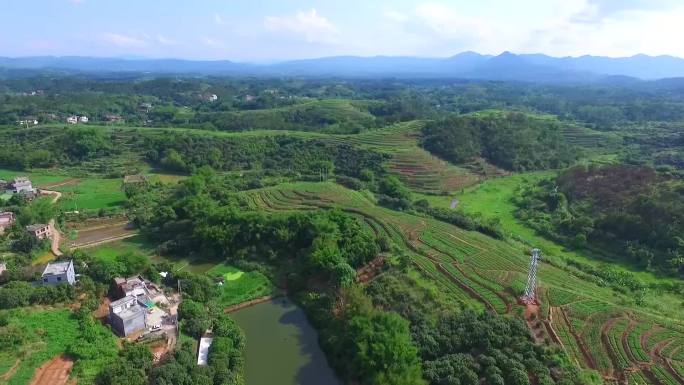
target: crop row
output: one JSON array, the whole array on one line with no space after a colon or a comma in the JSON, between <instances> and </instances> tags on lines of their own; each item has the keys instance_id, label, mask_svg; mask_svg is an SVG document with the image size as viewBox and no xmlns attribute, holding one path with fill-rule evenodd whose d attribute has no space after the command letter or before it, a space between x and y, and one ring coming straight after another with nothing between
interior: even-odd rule
<instances>
[{"instance_id":1,"label":"crop row","mask_svg":"<svg viewBox=\"0 0 684 385\"><path fill-rule=\"evenodd\" d=\"M609 357L601 342L602 340L602 327L611 317L611 315L607 313L597 313L589 321L585 322L584 327L581 331L580 336L586 342L586 346L588 351L595 363L598 369L605 373L610 371L613 367L613 366Z\"/></svg>"},{"instance_id":2,"label":"crop row","mask_svg":"<svg viewBox=\"0 0 684 385\"><path fill-rule=\"evenodd\" d=\"M676 332L669 329L660 329L649 336L646 342L646 349L651 352L656 346L659 343L672 339L676 338L681 337L681 334Z\"/></svg>"},{"instance_id":3,"label":"crop row","mask_svg":"<svg viewBox=\"0 0 684 385\"><path fill-rule=\"evenodd\" d=\"M627 339L627 343L630 351L633 357L637 360L643 362L649 362L650 358L648 354L642 346L641 342L641 338L646 332L652 328L652 324L643 322L635 325L629 332Z\"/></svg>"},{"instance_id":4,"label":"crop row","mask_svg":"<svg viewBox=\"0 0 684 385\"><path fill-rule=\"evenodd\" d=\"M572 359L578 364L586 367L588 363L586 363L582 353L572 332L569 325L565 322L561 309L557 307L551 307L549 312L551 321L551 325L556 334L561 341L565 350Z\"/></svg>"},{"instance_id":5,"label":"crop row","mask_svg":"<svg viewBox=\"0 0 684 385\"><path fill-rule=\"evenodd\" d=\"M672 376L666 369L659 365L654 365L651 367L651 371L656 378L661 384L666 385L681 385L679 381Z\"/></svg>"},{"instance_id":6,"label":"crop row","mask_svg":"<svg viewBox=\"0 0 684 385\"><path fill-rule=\"evenodd\" d=\"M442 272L458 283L461 288L469 293L474 299L483 303L489 309L501 314L505 314L508 310L506 304L496 293L485 287L478 284L465 275L453 265L442 265Z\"/></svg>"},{"instance_id":7,"label":"crop row","mask_svg":"<svg viewBox=\"0 0 684 385\"><path fill-rule=\"evenodd\" d=\"M665 346L661 352L662 357L667 357L679 361L684 361L684 338L681 338L681 335L677 335L679 336L675 338Z\"/></svg>"},{"instance_id":8,"label":"crop row","mask_svg":"<svg viewBox=\"0 0 684 385\"><path fill-rule=\"evenodd\" d=\"M608 326L603 335L602 338L605 344L607 344L606 348L612 356L619 369L623 371L631 366L631 361L624 349L622 342L622 336L624 332L629 325L629 319L625 318L620 318L618 319L612 319L608 321Z\"/></svg>"},{"instance_id":9,"label":"crop row","mask_svg":"<svg viewBox=\"0 0 684 385\"><path fill-rule=\"evenodd\" d=\"M578 300L577 294L555 287L550 287L548 291L548 296L549 302L551 306L562 306Z\"/></svg>"},{"instance_id":10,"label":"crop row","mask_svg":"<svg viewBox=\"0 0 684 385\"><path fill-rule=\"evenodd\" d=\"M437 269L433 262L421 256L414 256L413 261L422 273L445 287L453 294L455 299L464 304L472 304L476 303L481 306L483 304L473 300L471 297L456 284L445 275Z\"/></svg>"}]
</instances>

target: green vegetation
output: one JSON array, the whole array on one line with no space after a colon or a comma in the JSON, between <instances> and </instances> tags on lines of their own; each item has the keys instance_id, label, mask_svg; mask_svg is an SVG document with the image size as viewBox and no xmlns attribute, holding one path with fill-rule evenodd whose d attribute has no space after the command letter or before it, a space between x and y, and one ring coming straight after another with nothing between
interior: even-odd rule
<instances>
[{"instance_id":1,"label":"green vegetation","mask_svg":"<svg viewBox=\"0 0 684 385\"><path fill-rule=\"evenodd\" d=\"M1 207L16 214L17 222L0 239L0 257L9 270L0 277L0 371L7 371L19 357L20 366L9 383L28 383L36 367L62 353L75 360L73 375L82 384L242 384L243 334L222 310L232 305L274 293L286 293L306 311L329 362L344 382L365 385L436 384L599 384L602 376L651 384L675 384L683 361L682 264L682 97L645 83L628 86L545 86L496 82L263 79L180 78L95 80L84 78L34 77L0 80L0 121L14 127L0 127L0 180L26 174L37 186L63 193L60 203L7 196ZM161 363L154 363L145 345L117 345L114 337L90 316L115 276L142 275L172 292L182 285L179 347ZM66 254L75 260L80 281L75 287L32 287L47 248L21 230L25 224L54 220L62 230L111 215L132 220L141 232L136 237ZM526 282L530 247L542 248L538 309L523 309L516 302ZM195 340L209 328L216 337L207 368L195 366ZM87 114L95 124L63 127L66 114ZM122 186L123 175L148 175L144 183ZM18 128L15 121L35 114L41 125ZM126 122L104 122L114 113ZM45 90L31 97L21 94L34 89ZM207 102L207 94L218 94L218 101ZM58 324L68 332L56 334Z\"/></svg>"},{"instance_id":2,"label":"green vegetation","mask_svg":"<svg viewBox=\"0 0 684 385\"><path fill-rule=\"evenodd\" d=\"M87 316L80 321L78 316L67 310L45 310L28 308L14 310L2 315L7 318L8 323L0 328L0 334L7 344L2 343L2 349L12 353L8 356L19 360L19 365L16 371L9 379L8 384L26 384L30 382L36 369L44 363L61 354L68 354L78 359L74 369L75 376L86 383L90 382L103 365L116 354L115 340L110 331Z\"/></svg>"},{"instance_id":3,"label":"green vegetation","mask_svg":"<svg viewBox=\"0 0 684 385\"><path fill-rule=\"evenodd\" d=\"M214 267L207 272L209 275L222 278L223 280L221 287L219 303L225 307L268 295L273 292L273 286L269 279L263 274L257 271L253 271L245 272L236 268L222 264Z\"/></svg>"},{"instance_id":4,"label":"green vegetation","mask_svg":"<svg viewBox=\"0 0 684 385\"><path fill-rule=\"evenodd\" d=\"M684 219L684 186L678 181L658 174L651 168L614 165L588 168L580 167L570 169L558 176L555 181L545 180L533 187L521 191L521 197L515 200L520 209L518 216L540 233L565 244L580 248L590 245L619 251L620 257L643 268L656 268L684 277L684 228L681 224Z\"/></svg>"},{"instance_id":5,"label":"green vegetation","mask_svg":"<svg viewBox=\"0 0 684 385\"><path fill-rule=\"evenodd\" d=\"M515 171L524 171L557 168L569 165L578 158L578 149L571 146L566 142L561 130L561 124L553 118L529 115L511 112L494 111L462 116L455 116L427 124L423 129L422 145L431 152L454 163L464 163L476 157L482 157L502 168Z\"/></svg>"}]
</instances>

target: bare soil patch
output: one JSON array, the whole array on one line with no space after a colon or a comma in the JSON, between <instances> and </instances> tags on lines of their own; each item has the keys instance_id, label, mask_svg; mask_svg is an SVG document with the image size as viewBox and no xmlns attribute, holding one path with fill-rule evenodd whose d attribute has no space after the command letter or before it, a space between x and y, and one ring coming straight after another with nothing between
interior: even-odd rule
<instances>
[{"instance_id":1,"label":"bare soil patch","mask_svg":"<svg viewBox=\"0 0 684 385\"><path fill-rule=\"evenodd\" d=\"M61 355L54 358L40 367L36 372L30 384L31 385L62 385L66 384L69 378L69 375L74 363L74 361L63 355Z\"/></svg>"},{"instance_id":2,"label":"bare soil patch","mask_svg":"<svg viewBox=\"0 0 684 385\"><path fill-rule=\"evenodd\" d=\"M132 228L127 221L117 223L106 226L99 226L91 228L85 228L78 231L77 237L69 246L72 248L77 248L90 247L111 241L119 240L124 238L133 236L137 234L136 230Z\"/></svg>"}]
</instances>

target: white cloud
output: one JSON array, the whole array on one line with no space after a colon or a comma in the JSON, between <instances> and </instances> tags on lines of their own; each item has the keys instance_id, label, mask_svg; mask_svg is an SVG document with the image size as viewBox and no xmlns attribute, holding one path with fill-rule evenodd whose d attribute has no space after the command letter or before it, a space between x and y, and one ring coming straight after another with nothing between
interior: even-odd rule
<instances>
[{"instance_id":1,"label":"white cloud","mask_svg":"<svg viewBox=\"0 0 684 385\"><path fill-rule=\"evenodd\" d=\"M264 27L268 30L274 32L282 32L287 33L310 42L334 43L338 41L340 32L336 26L325 17L318 14L314 8L308 11L298 11L296 14L287 16L267 16L264 20Z\"/></svg>"},{"instance_id":2,"label":"white cloud","mask_svg":"<svg viewBox=\"0 0 684 385\"><path fill-rule=\"evenodd\" d=\"M147 41L143 39L131 36L121 34L113 33L105 33L102 37L103 40L108 43L119 47L128 48L139 48L144 47L148 45Z\"/></svg>"},{"instance_id":3,"label":"white cloud","mask_svg":"<svg viewBox=\"0 0 684 385\"><path fill-rule=\"evenodd\" d=\"M173 40L168 38L163 35L159 34L157 34L155 38L155 39L159 44L168 46L169 45L175 45L176 43L177 42Z\"/></svg>"},{"instance_id":4,"label":"white cloud","mask_svg":"<svg viewBox=\"0 0 684 385\"><path fill-rule=\"evenodd\" d=\"M667 53L684 56L684 49L672 44L672 36L684 36L684 6L663 9L662 6L656 7L652 5L638 9L616 8L612 1L613 8L606 8L606 4L602 4L604 11L597 9L597 0L584 1L581 12L573 12L570 8L565 15L560 15L555 19L548 20L542 25L528 32L526 40L519 42L518 50L528 52L542 52L553 55L570 55L575 56L587 54L613 56L628 56L638 53L655 55ZM632 1L634 6L639 1ZM612 10L607 14L606 9Z\"/></svg>"},{"instance_id":5,"label":"white cloud","mask_svg":"<svg viewBox=\"0 0 684 385\"><path fill-rule=\"evenodd\" d=\"M222 47L224 44L221 42L207 36L203 36L200 40L203 45L211 47Z\"/></svg>"},{"instance_id":6,"label":"white cloud","mask_svg":"<svg viewBox=\"0 0 684 385\"><path fill-rule=\"evenodd\" d=\"M446 38L457 38L461 39L465 38L482 40L494 37L493 28L484 20L472 17L468 17L461 15L453 8L440 3L421 3L416 9L416 14L419 20L436 33Z\"/></svg>"},{"instance_id":7,"label":"white cloud","mask_svg":"<svg viewBox=\"0 0 684 385\"><path fill-rule=\"evenodd\" d=\"M382 14L383 17L388 20L394 22L399 23L403 23L409 20L409 16L404 13L394 10L385 10Z\"/></svg>"}]
</instances>

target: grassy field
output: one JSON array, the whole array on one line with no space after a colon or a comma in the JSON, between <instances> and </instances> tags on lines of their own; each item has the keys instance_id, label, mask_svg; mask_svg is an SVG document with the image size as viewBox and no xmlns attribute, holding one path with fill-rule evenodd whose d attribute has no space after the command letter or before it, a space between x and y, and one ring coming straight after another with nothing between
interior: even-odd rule
<instances>
[{"instance_id":1,"label":"grassy field","mask_svg":"<svg viewBox=\"0 0 684 385\"><path fill-rule=\"evenodd\" d=\"M183 257L161 256L156 253L156 245L147 242L142 236L138 235L133 237L108 243L92 248L86 249L87 252L97 258L112 260L117 256L128 253L135 253L146 256L152 261L157 263L162 262L167 262L171 263L175 271L185 270L196 273L205 273L217 265L216 261L207 261L194 259L187 257Z\"/></svg>"},{"instance_id":2,"label":"grassy field","mask_svg":"<svg viewBox=\"0 0 684 385\"><path fill-rule=\"evenodd\" d=\"M5 366L14 364L19 359L19 365L13 375L8 378L6 383L10 385L25 385L29 384L37 368L58 355L63 354L70 345L79 343L79 324L68 309L56 309L24 308L8 311L9 319L9 326L19 328L26 337L26 341L21 347L10 353L4 353L0 358L0 372L6 372ZM101 359L94 358L78 361L75 367L81 377L79 383L91 383L93 373L97 372L103 363ZM111 336L109 348L115 349L115 337ZM109 333L104 326L97 324L105 333Z\"/></svg>"},{"instance_id":3,"label":"grassy field","mask_svg":"<svg viewBox=\"0 0 684 385\"><path fill-rule=\"evenodd\" d=\"M56 172L51 172L47 170L44 170L29 172L0 169L0 179L8 181L15 177L26 176L30 178L34 185L34 187L40 187L65 181L71 178L67 175Z\"/></svg>"},{"instance_id":4,"label":"grassy field","mask_svg":"<svg viewBox=\"0 0 684 385\"><path fill-rule=\"evenodd\" d=\"M256 271L246 272L240 270L234 267L223 264L220 264L210 269L207 274L214 277L223 276L224 282L221 287L220 304L225 307L268 295L273 293L273 286L269 279L261 273Z\"/></svg>"}]
</instances>

